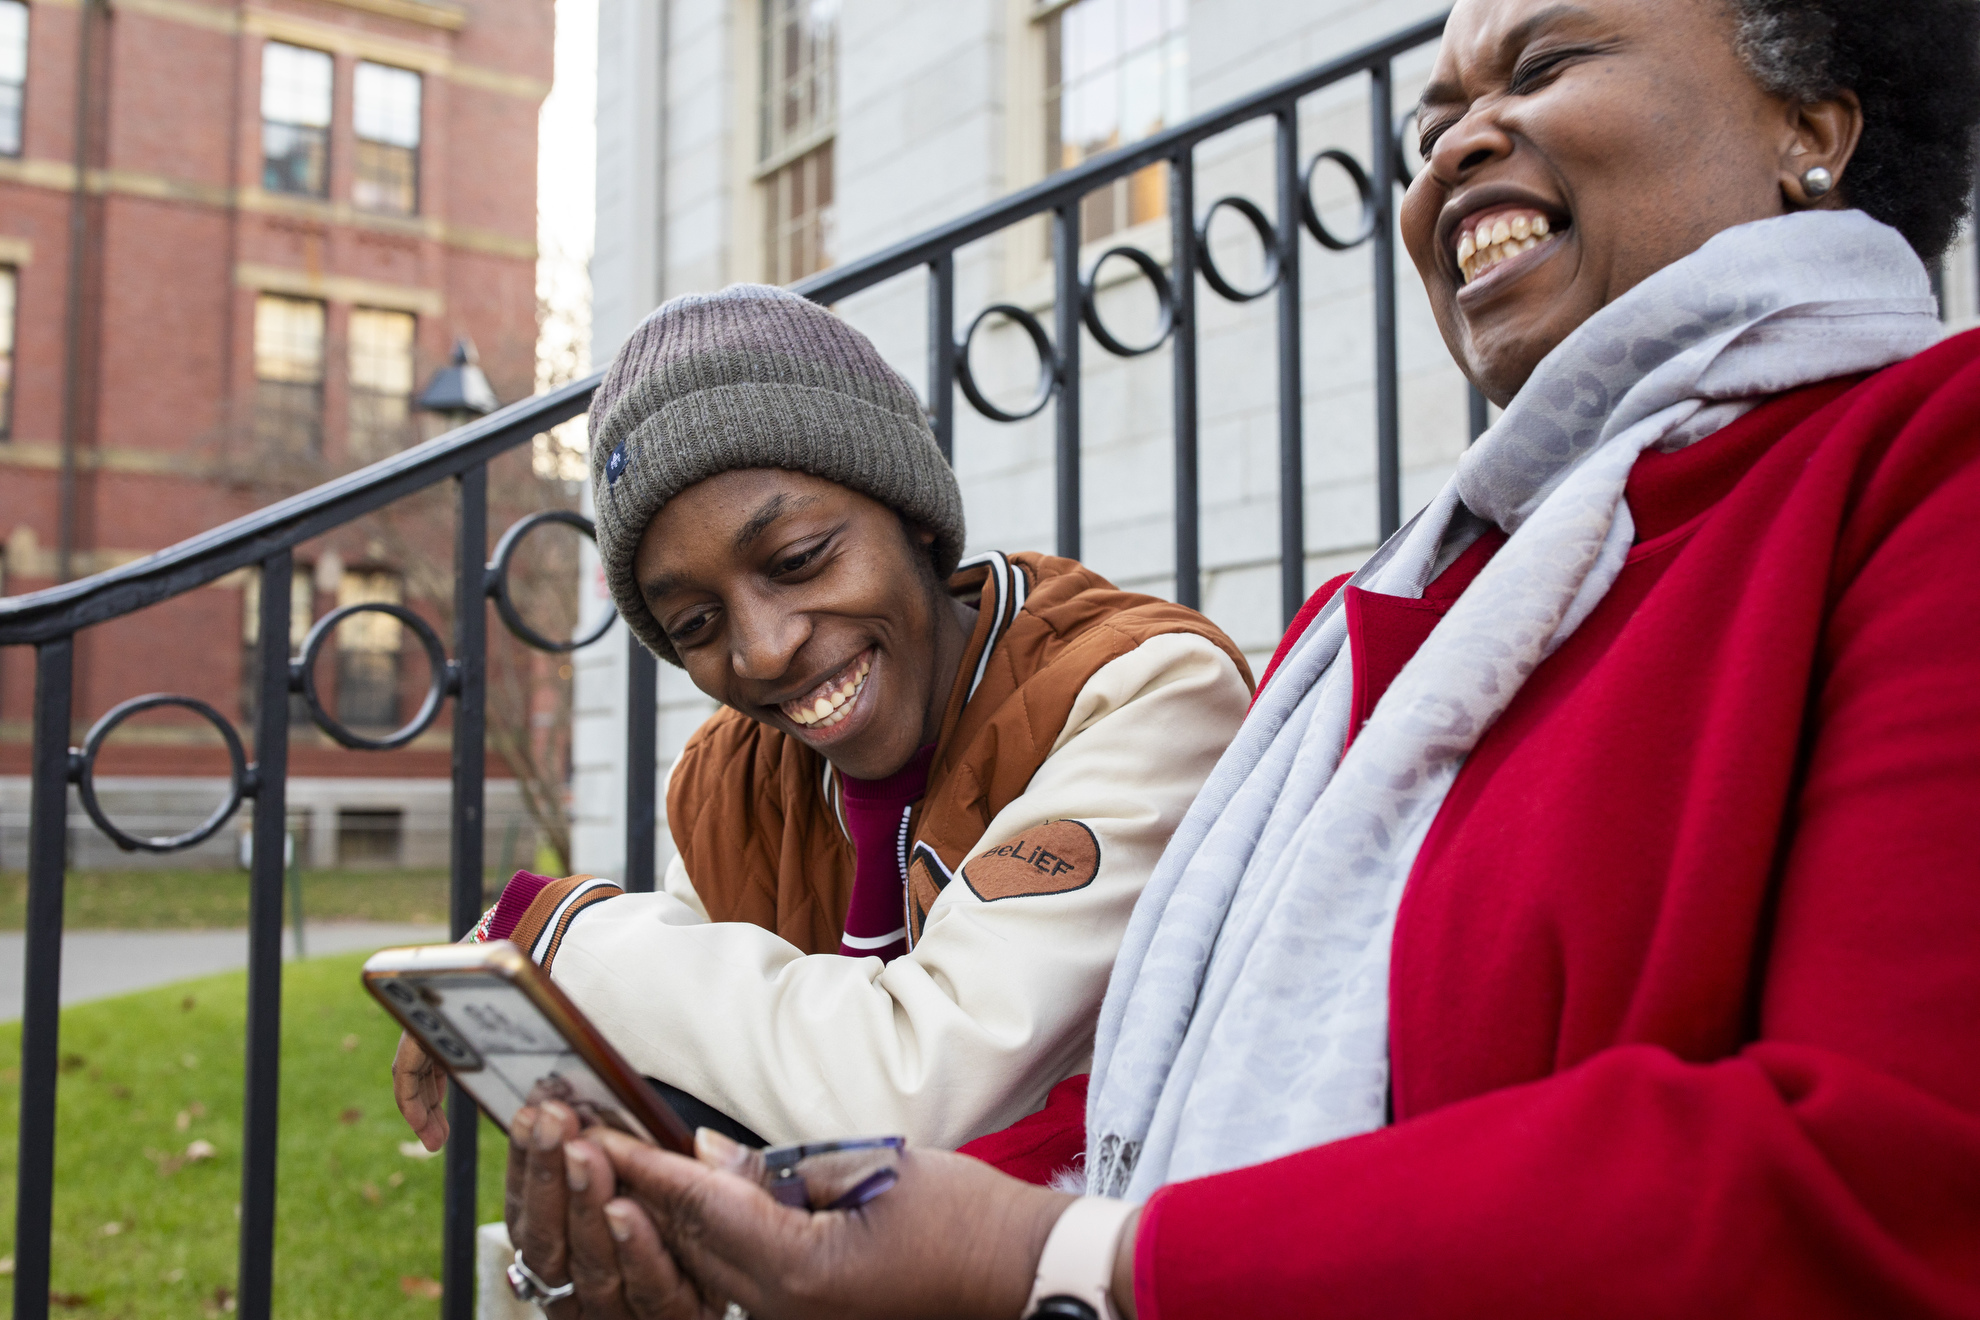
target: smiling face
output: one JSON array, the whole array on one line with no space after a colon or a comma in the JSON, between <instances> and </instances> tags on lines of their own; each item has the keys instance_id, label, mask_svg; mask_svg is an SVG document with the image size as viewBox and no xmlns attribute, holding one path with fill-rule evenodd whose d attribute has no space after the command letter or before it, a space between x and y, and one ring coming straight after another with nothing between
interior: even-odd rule
<instances>
[{"instance_id":1,"label":"smiling face","mask_svg":"<svg viewBox=\"0 0 1980 1320\"><path fill-rule=\"evenodd\" d=\"M1811 165L1826 165L1839 180L1862 124L1854 96L1809 106L1782 100L1761 89L1735 51L1735 17L1721 0L1460 0L1451 17L1417 120L1427 162L1404 198L1401 230L1452 354L1489 398L1504 406L1546 354L1599 309L1725 228L1813 204L1799 178ZM1844 205L1841 189L1818 204Z\"/></svg>"},{"instance_id":2,"label":"smiling face","mask_svg":"<svg viewBox=\"0 0 1980 1320\"><path fill-rule=\"evenodd\" d=\"M639 588L698 689L717 700L814 748L842 772L861 779L882 778L900 769L920 747L935 740L976 612L941 589L927 556L933 533L910 534L894 511L863 495L820 478L779 470L753 469L727 472L693 485L667 502L642 534L633 563Z\"/></svg>"}]
</instances>

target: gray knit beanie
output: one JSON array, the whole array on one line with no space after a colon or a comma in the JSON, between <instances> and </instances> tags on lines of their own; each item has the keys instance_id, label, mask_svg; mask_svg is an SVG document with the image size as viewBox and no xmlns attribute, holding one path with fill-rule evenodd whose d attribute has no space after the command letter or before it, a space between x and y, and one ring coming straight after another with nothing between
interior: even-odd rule
<instances>
[{"instance_id":1,"label":"gray knit beanie","mask_svg":"<svg viewBox=\"0 0 1980 1320\"><path fill-rule=\"evenodd\" d=\"M632 564L639 538L667 500L696 483L731 469L772 468L808 473L861 492L933 532L937 575L946 579L959 560L966 531L959 487L936 444L916 395L859 331L808 300L770 285L735 285L714 294L677 297L647 316L620 349L593 398L589 414L590 460L598 548L613 601L636 637L665 661L680 662L637 588Z\"/></svg>"}]
</instances>

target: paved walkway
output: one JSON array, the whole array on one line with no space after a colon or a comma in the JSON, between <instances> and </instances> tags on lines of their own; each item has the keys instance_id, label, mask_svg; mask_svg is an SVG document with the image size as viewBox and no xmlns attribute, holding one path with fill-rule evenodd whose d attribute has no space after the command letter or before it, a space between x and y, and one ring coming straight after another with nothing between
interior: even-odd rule
<instances>
[{"instance_id":1,"label":"paved walkway","mask_svg":"<svg viewBox=\"0 0 1980 1320\"><path fill-rule=\"evenodd\" d=\"M125 994L169 983L245 967L247 960L247 932L243 929L210 930L78 930L64 935L61 1002L66 1005ZM367 922L332 922L305 926L305 949L310 956L373 950L394 945L439 942L447 937L444 927ZM25 940L21 931L0 932L0 1022L18 1019L22 1010ZM292 931L284 930L284 958L294 956Z\"/></svg>"}]
</instances>

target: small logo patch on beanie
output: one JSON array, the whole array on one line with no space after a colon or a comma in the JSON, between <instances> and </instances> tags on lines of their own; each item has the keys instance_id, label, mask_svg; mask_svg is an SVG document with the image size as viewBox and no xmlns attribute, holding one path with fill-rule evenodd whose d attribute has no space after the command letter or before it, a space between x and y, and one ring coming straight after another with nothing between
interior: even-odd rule
<instances>
[{"instance_id":1,"label":"small logo patch on beanie","mask_svg":"<svg viewBox=\"0 0 1980 1320\"><path fill-rule=\"evenodd\" d=\"M605 469L608 485L614 485L625 470L628 460L623 440L609 455Z\"/></svg>"}]
</instances>

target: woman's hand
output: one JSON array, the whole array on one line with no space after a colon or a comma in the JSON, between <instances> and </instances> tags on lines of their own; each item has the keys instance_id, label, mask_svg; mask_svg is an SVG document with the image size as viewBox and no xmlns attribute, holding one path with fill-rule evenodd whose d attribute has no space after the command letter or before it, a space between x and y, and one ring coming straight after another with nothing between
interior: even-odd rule
<instances>
[{"instance_id":1,"label":"woman's hand","mask_svg":"<svg viewBox=\"0 0 1980 1320\"><path fill-rule=\"evenodd\" d=\"M552 1320L721 1320L724 1304L709 1304L680 1276L670 1255L657 1248L637 1256L629 1269L616 1239L625 1235L617 1220L607 1221L607 1203L614 1193L614 1168L593 1140L580 1139L576 1114L560 1102L519 1109L512 1120L504 1214L511 1238L525 1264L548 1286L575 1283L574 1295L545 1309ZM646 1224L646 1241L654 1239L651 1224ZM633 1206L630 1211L645 1224L644 1216Z\"/></svg>"},{"instance_id":2,"label":"woman's hand","mask_svg":"<svg viewBox=\"0 0 1980 1320\"><path fill-rule=\"evenodd\" d=\"M600 1129L568 1148L597 1152L609 1161L623 1194L600 1207L615 1249L623 1311L599 1310L598 1315L650 1320L719 1316L732 1300L757 1320L943 1316L1007 1320L1022 1313L1047 1234L1071 1197L1008 1178L976 1160L942 1151L903 1151L896 1186L857 1211L812 1213L781 1206L756 1184L728 1171L741 1149L707 1130L697 1136L701 1162L666 1153L618 1133Z\"/></svg>"},{"instance_id":3,"label":"woman's hand","mask_svg":"<svg viewBox=\"0 0 1980 1320\"><path fill-rule=\"evenodd\" d=\"M445 1144L449 1130L445 1109L447 1077L408 1033L402 1033L393 1064L393 1091L398 1108L427 1151L437 1151Z\"/></svg>"}]
</instances>

